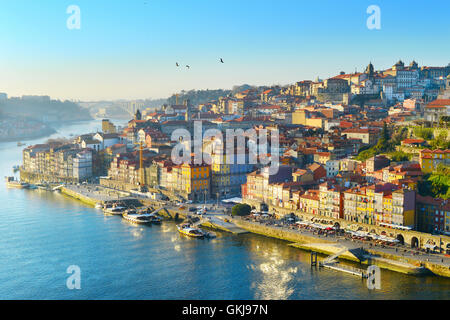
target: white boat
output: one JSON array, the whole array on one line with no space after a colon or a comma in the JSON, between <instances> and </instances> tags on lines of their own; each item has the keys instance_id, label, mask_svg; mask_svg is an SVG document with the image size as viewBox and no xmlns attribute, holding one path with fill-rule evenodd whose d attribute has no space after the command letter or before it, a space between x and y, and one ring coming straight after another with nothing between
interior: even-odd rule
<instances>
[{"instance_id":1,"label":"white boat","mask_svg":"<svg viewBox=\"0 0 450 320\"><path fill-rule=\"evenodd\" d=\"M135 212L137 211L133 210L128 212L123 213L122 217L126 220L133 223L142 224L151 224L154 217L154 215L150 214L140 214Z\"/></svg>"},{"instance_id":2,"label":"white boat","mask_svg":"<svg viewBox=\"0 0 450 320\"><path fill-rule=\"evenodd\" d=\"M126 208L127 207L124 207L116 205L112 205L111 207L107 207L103 209L104 214L107 215L121 215L125 212Z\"/></svg>"},{"instance_id":3,"label":"white boat","mask_svg":"<svg viewBox=\"0 0 450 320\"><path fill-rule=\"evenodd\" d=\"M103 208L103 204L101 203L97 203L95 206L96 209L102 209Z\"/></svg>"}]
</instances>

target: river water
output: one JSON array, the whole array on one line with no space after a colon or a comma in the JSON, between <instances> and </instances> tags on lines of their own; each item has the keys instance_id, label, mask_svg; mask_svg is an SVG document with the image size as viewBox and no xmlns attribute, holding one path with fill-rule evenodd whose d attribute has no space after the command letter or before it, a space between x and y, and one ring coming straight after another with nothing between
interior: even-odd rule
<instances>
[{"instance_id":1,"label":"river water","mask_svg":"<svg viewBox=\"0 0 450 320\"><path fill-rule=\"evenodd\" d=\"M235 235L219 233L217 239L207 240L188 239L179 235L173 222L165 222L160 226L134 226L117 217L106 217L99 211L59 194L37 190L22 190L8 189L0 183L0 299L450 299L450 280L433 276L415 277L381 270L381 290L369 290L364 281L357 277L330 270L318 270L310 268L309 253L287 246L285 242L251 234ZM12 166L21 163L21 148L12 143L0 143L0 173L4 176L12 174ZM100 120L69 125L57 131L52 138L97 131L101 128ZM81 290L69 290L66 284L68 278L67 267L77 265L81 271ZM49 137L27 142L27 145L44 142Z\"/></svg>"}]
</instances>

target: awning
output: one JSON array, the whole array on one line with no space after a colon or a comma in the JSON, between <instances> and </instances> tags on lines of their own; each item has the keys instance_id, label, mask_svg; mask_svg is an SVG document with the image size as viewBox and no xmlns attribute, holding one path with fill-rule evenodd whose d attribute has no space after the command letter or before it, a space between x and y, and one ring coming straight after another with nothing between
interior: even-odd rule
<instances>
[{"instance_id":1,"label":"awning","mask_svg":"<svg viewBox=\"0 0 450 320\"><path fill-rule=\"evenodd\" d=\"M228 203L242 203L242 198L234 197L234 198L220 200L223 202Z\"/></svg>"}]
</instances>

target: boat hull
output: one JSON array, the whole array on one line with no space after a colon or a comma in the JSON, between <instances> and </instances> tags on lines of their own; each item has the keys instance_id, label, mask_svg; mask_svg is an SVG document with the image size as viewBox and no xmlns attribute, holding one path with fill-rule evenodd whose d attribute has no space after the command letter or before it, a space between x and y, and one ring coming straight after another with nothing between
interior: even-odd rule
<instances>
[{"instance_id":1,"label":"boat hull","mask_svg":"<svg viewBox=\"0 0 450 320\"><path fill-rule=\"evenodd\" d=\"M151 221L139 220L132 218L128 218L130 217L123 216L124 220L125 220L131 223L136 224L143 224L141 225L148 224L146 225L151 224L153 223Z\"/></svg>"},{"instance_id":2,"label":"boat hull","mask_svg":"<svg viewBox=\"0 0 450 320\"><path fill-rule=\"evenodd\" d=\"M187 232L185 232L181 230L179 230L180 234L186 236L193 238L197 238L200 239L204 238L204 235L197 235L191 234Z\"/></svg>"},{"instance_id":3,"label":"boat hull","mask_svg":"<svg viewBox=\"0 0 450 320\"><path fill-rule=\"evenodd\" d=\"M205 236L202 232L201 234L195 233L191 233L185 229L181 228L178 228L178 230L181 235L188 236L188 237L201 239L205 237Z\"/></svg>"},{"instance_id":4,"label":"boat hull","mask_svg":"<svg viewBox=\"0 0 450 320\"><path fill-rule=\"evenodd\" d=\"M28 184L15 183L7 182L6 185L9 188L23 189L28 188Z\"/></svg>"},{"instance_id":5,"label":"boat hull","mask_svg":"<svg viewBox=\"0 0 450 320\"><path fill-rule=\"evenodd\" d=\"M123 211L115 211L105 210L102 212L106 215L112 216L114 215L121 216L123 215Z\"/></svg>"}]
</instances>

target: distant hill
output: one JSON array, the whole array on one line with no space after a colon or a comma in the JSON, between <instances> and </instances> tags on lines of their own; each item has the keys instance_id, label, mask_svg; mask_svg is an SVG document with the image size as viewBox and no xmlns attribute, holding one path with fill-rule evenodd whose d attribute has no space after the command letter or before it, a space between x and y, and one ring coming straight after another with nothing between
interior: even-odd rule
<instances>
[{"instance_id":1,"label":"distant hill","mask_svg":"<svg viewBox=\"0 0 450 320\"><path fill-rule=\"evenodd\" d=\"M92 119L88 111L77 104L69 101L52 100L47 96L24 96L21 98L11 98L0 101L0 114L18 117L23 117L39 121L46 122L77 121L84 120L88 120Z\"/></svg>"}]
</instances>

